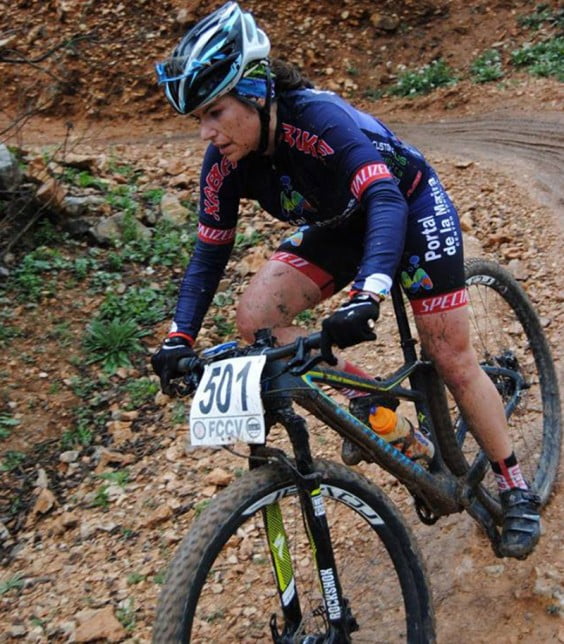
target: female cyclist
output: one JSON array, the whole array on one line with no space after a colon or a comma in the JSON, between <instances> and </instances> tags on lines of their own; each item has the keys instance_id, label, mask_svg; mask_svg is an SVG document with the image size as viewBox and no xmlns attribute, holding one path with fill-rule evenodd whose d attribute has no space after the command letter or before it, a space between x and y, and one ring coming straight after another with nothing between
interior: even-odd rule
<instances>
[{"instance_id":1,"label":"female cyclist","mask_svg":"<svg viewBox=\"0 0 564 644\"><path fill-rule=\"evenodd\" d=\"M482 371L471 346L464 275L462 237L457 213L435 172L418 150L401 141L377 119L356 109L333 93L316 89L291 66L269 58L270 42L249 13L243 12L236 2L229 2L192 27L167 60L156 67L168 101L178 113L196 117L202 139L209 142L201 170L198 240L184 277L170 334L152 360L164 391L169 391L179 358L195 354L192 347L234 245L240 198L253 198L274 217L298 226L252 279L237 308L237 325L242 338L251 342L257 329L271 327L280 344L292 341L300 332L292 323L295 316L352 283L347 300L323 322L324 357L334 364L331 345L345 348L376 337L371 329L397 273L410 300L423 350L430 356L491 462L499 486L504 513L502 551L508 556L523 556L533 549L540 535L539 502L523 478L510 443L502 402L492 382ZM351 373L362 373L354 364L339 358L340 367ZM345 461L355 462L354 445L344 452Z\"/></svg>"}]
</instances>

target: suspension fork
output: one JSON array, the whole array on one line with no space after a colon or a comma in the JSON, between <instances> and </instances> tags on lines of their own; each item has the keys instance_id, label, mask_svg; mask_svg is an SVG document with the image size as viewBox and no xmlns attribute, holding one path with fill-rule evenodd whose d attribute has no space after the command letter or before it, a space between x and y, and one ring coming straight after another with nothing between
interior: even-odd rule
<instances>
[{"instance_id":1,"label":"suspension fork","mask_svg":"<svg viewBox=\"0 0 564 644\"><path fill-rule=\"evenodd\" d=\"M344 597L338 575L321 489L321 476L315 469L311 453L306 421L289 406L276 411L275 422L280 422L286 429L291 441L296 460L295 465L279 451L278 456L291 471L298 491L304 524L316 565L320 587L323 595L329 629L323 641L349 642L351 632L358 628ZM283 519L279 504L275 502L264 509L263 514L285 623L283 633L279 634L275 621L271 623L274 642L296 642L295 635L300 634L302 615Z\"/></svg>"}]
</instances>

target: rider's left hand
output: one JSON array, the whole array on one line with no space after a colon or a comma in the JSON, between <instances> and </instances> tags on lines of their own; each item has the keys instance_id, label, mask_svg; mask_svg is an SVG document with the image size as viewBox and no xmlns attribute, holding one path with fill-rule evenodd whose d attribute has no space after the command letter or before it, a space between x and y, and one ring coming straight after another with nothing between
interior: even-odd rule
<instances>
[{"instance_id":1,"label":"rider's left hand","mask_svg":"<svg viewBox=\"0 0 564 644\"><path fill-rule=\"evenodd\" d=\"M324 360L329 364L336 364L336 359L331 352L331 346L336 345L341 349L355 345L361 342L376 339L376 335L373 330L374 322L379 318L379 302L368 294L360 293L355 295L346 303L322 322L322 333L321 350Z\"/></svg>"}]
</instances>

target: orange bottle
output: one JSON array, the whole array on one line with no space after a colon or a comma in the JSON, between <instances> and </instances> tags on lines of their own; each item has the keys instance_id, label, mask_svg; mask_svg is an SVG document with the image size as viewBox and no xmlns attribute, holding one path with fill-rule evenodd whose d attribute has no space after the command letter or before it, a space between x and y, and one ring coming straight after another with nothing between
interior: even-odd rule
<instances>
[{"instance_id":1,"label":"orange bottle","mask_svg":"<svg viewBox=\"0 0 564 644\"><path fill-rule=\"evenodd\" d=\"M408 419L385 406L377 405L373 405L370 410L369 421L371 428L382 438L402 451L405 455L413 460L419 459L423 459L428 462L432 460L434 453L434 446L432 442L413 426Z\"/></svg>"}]
</instances>

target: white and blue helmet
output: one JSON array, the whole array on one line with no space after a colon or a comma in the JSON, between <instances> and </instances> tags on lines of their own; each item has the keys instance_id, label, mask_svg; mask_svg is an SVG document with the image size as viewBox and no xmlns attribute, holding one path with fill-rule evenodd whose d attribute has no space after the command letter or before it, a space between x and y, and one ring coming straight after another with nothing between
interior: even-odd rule
<instances>
[{"instance_id":1,"label":"white and blue helmet","mask_svg":"<svg viewBox=\"0 0 564 644\"><path fill-rule=\"evenodd\" d=\"M235 89L237 95L270 98L262 93L270 91L270 87L260 79L254 78L266 60L270 51L270 41L264 32L258 28L252 15L242 11L237 2L230 1L195 25L183 38L169 59L156 65L159 84L164 84L165 94L172 107L181 114L189 114Z\"/></svg>"}]
</instances>

